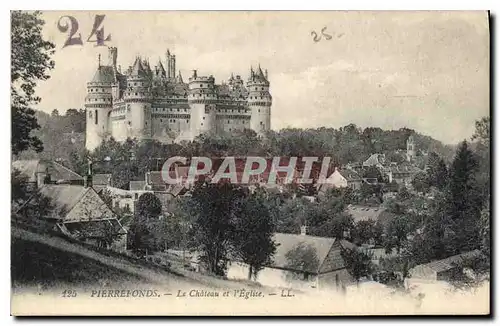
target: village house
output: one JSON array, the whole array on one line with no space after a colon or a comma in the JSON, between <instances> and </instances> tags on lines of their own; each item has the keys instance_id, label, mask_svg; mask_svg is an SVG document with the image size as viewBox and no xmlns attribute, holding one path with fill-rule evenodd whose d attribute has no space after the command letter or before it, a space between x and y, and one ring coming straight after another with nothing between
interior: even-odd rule
<instances>
[{"instance_id":1,"label":"village house","mask_svg":"<svg viewBox=\"0 0 500 326\"><path fill-rule=\"evenodd\" d=\"M24 175L28 177L28 182L38 188L40 194L49 200L47 210L46 221L53 223L55 229L72 238L99 246L113 249L118 251L125 250L126 232L121 225L116 215L92 186L92 176L90 175L85 178L56 162L36 160L16 161L12 163L13 168L17 169ZM36 199L32 197L28 202Z\"/></svg>"},{"instance_id":2,"label":"village house","mask_svg":"<svg viewBox=\"0 0 500 326\"><path fill-rule=\"evenodd\" d=\"M359 174L353 170L347 169L343 169L335 168L335 171L322 183L317 183L318 190L318 194L323 195L329 190L333 188L350 188L354 190L359 190L363 181Z\"/></svg>"},{"instance_id":3,"label":"village house","mask_svg":"<svg viewBox=\"0 0 500 326\"><path fill-rule=\"evenodd\" d=\"M389 212L382 206L378 206L348 205L346 209L346 212L351 215L355 223L359 223L361 221L372 221L377 223L383 228L393 219L397 217L393 213ZM392 257L396 254L394 250L388 253L385 249L379 245L378 246L375 242L373 238L367 243L361 244L362 248L367 252L372 255L372 262L379 265L380 259ZM361 245L357 243L355 244Z\"/></svg>"},{"instance_id":4,"label":"village house","mask_svg":"<svg viewBox=\"0 0 500 326\"><path fill-rule=\"evenodd\" d=\"M398 165L396 164L392 164L388 167L383 170L388 179L389 183L395 182L400 185L404 185L408 187L410 186L413 179L417 173L421 172L423 171L413 165L405 163L407 164L402 164Z\"/></svg>"},{"instance_id":5,"label":"village house","mask_svg":"<svg viewBox=\"0 0 500 326\"><path fill-rule=\"evenodd\" d=\"M84 178L75 172L54 161L42 160L17 160L12 162L12 168L20 171L21 175L25 176L29 185L33 188L39 188L46 184L61 184L84 185Z\"/></svg>"},{"instance_id":6,"label":"village house","mask_svg":"<svg viewBox=\"0 0 500 326\"><path fill-rule=\"evenodd\" d=\"M467 263L472 260L481 258L482 254L480 250L476 250L467 252L456 255L440 260L438 260L416 266L409 271L409 276L406 280L406 285L409 287L416 286L420 286L428 284L445 284L462 279L467 274L463 269L467 267Z\"/></svg>"},{"instance_id":7,"label":"village house","mask_svg":"<svg viewBox=\"0 0 500 326\"><path fill-rule=\"evenodd\" d=\"M107 187L112 186L112 175L110 174L94 174L92 177L92 186L99 194L99 191L106 188Z\"/></svg>"},{"instance_id":8,"label":"village house","mask_svg":"<svg viewBox=\"0 0 500 326\"><path fill-rule=\"evenodd\" d=\"M373 220L371 221L378 222L384 224L388 223L391 219L395 217L395 215L389 212L382 206L373 206L355 205L349 204L346 209L346 212L351 215L354 221L355 222Z\"/></svg>"},{"instance_id":9,"label":"village house","mask_svg":"<svg viewBox=\"0 0 500 326\"><path fill-rule=\"evenodd\" d=\"M368 159L363 162L363 167L375 167L379 169L383 169L386 163L386 161L385 154L381 154L375 153L376 154L372 154Z\"/></svg>"},{"instance_id":10,"label":"village house","mask_svg":"<svg viewBox=\"0 0 500 326\"><path fill-rule=\"evenodd\" d=\"M263 268L253 280L263 285L277 287L290 287L302 290L324 288L341 289L353 282L353 278L348 272L344 261L341 255L341 248L353 249L354 245L345 240L312 236L305 234L305 226L300 234L292 234L278 233L274 234L273 239L278 245L276 252L272 259L272 263ZM247 264L233 259L228 266L227 277L231 279L248 279L249 268Z\"/></svg>"},{"instance_id":11,"label":"village house","mask_svg":"<svg viewBox=\"0 0 500 326\"><path fill-rule=\"evenodd\" d=\"M59 185L46 184L40 189L40 193L49 199L51 206L50 208L51 212L47 219L53 222L57 229L67 236L101 247L105 247L119 251L125 250L126 233L119 221L117 216L92 187L65 184Z\"/></svg>"}]
</instances>

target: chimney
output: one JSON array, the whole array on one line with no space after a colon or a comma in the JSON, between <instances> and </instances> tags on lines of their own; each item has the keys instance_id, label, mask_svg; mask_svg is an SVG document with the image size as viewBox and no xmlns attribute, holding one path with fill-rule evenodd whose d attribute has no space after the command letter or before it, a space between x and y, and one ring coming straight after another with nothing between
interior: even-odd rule
<instances>
[{"instance_id":1,"label":"chimney","mask_svg":"<svg viewBox=\"0 0 500 326\"><path fill-rule=\"evenodd\" d=\"M88 169L87 174L84 178L84 187L87 188L92 187L92 177L93 173L92 166L92 162L89 158L88 160Z\"/></svg>"},{"instance_id":2,"label":"chimney","mask_svg":"<svg viewBox=\"0 0 500 326\"><path fill-rule=\"evenodd\" d=\"M306 225L302 225L300 228L300 234L303 235L307 235L307 231L308 227Z\"/></svg>"}]
</instances>

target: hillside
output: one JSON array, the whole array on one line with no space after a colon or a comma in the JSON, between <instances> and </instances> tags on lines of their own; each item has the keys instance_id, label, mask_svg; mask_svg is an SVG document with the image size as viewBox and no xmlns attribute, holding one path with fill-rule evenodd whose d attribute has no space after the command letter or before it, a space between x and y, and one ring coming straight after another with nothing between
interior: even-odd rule
<instances>
[{"instance_id":1,"label":"hillside","mask_svg":"<svg viewBox=\"0 0 500 326\"><path fill-rule=\"evenodd\" d=\"M240 282L227 281L188 271L168 271L160 267L150 266L144 262L138 261L116 254L111 255L98 252L80 244L68 241L59 237L39 233L18 227L12 227L11 238L11 277L13 292L18 293L26 291L46 291L50 292L62 290L69 288L86 290L103 288L126 289L132 289L149 286L168 292L183 288L237 288L242 286Z\"/></svg>"}]
</instances>

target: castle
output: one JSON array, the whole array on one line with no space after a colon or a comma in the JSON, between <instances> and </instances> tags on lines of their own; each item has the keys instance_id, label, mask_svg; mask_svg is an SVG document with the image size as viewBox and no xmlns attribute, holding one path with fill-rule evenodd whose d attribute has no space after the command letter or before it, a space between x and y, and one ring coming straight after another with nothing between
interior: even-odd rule
<instances>
[{"instance_id":1,"label":"castle","mask_svg":"<svg viewBox=\"0 0 500 326\"><path fill-rule=\"evenodd\" d=\"M166 143L180 142L184 140L191 141L200 134L209 133L231 132L250 128L260 134L270 129L270 122L272 98L270 94L267 70L263 72L259 65L255 71L252 67L246 85L240 75L231 76L227 82L216 84L213 76L199 76L195 69L186 84L180 72L176 75L176 57L167 50L165 68L161 60L152 68L147 60L137 57L133 65L122 73L121 67L117 65L117 48L109 47L109 65L101 65L100 56L97 70L91 82L87 83L87 95L85 99L85 106L87 118L86 129L86 148L93 151L105 139L111 137L120 142L128 138L153 139Z\"/></svg>"}]
</instances>

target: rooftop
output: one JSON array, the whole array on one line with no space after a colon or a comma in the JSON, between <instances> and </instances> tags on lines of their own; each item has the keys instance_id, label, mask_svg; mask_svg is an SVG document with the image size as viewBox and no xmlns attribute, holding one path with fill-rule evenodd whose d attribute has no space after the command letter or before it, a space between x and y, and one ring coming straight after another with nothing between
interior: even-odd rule
<instances>
[{"instance_id":1,"label":"rooftop","mask_svg":"<svg viewBox=\"0 0 500 326\"><path fill-rule=\"evenodd\" d=\"M376 221L385 222L390 219L393 218L393 214L389 212L383 207L378 206L376 207L356 205L348 205L347 211L353 218L355 222L373 220L371 221Z\"/></svg>"},{"instance_id":2,"label":"rooftop","mask_svg":"<svg viewBox=\"0 0 500 326\"><path fill-rule=\"evenodd\" d=\"M113 83L116 81L114 68L111 66L99 66L91 82L94 83Z\"/></svg>"},{"instance_id":3,"label":"rooftop","mask_svg":"<svg viewBox=\"0 0 500 326\"><path fill-rule=\"evenodd\" d=\"M317 268L313 269L309 265L301 269L301 271L312 273L317 273L325 260L332 247L336 243L337 239L333 238L320 237L298 234L275 233L273 239L278 245L275 255L273 257L273 261L270 267L293 270L290 259L286 255L302 245L310 247L315 251L318 260L318 264ZM341 246L350 248L354 246L346 240L340 240Z\"/></svg>"},{"instance_id":4,"label":"rooftop","mask_svg":"<svg viewBox=\"0 0 500 326\"><path fill-rule=\"evenodd\" d=\"M430 269L436 272L441 272L449 270L458 266L466 260L472 258L478 257L482 254L480 250L473 250L475 251L466 252L440 260L429 262L429 263L416 266L414 269Z\"/></svg>"}]
</instances>

